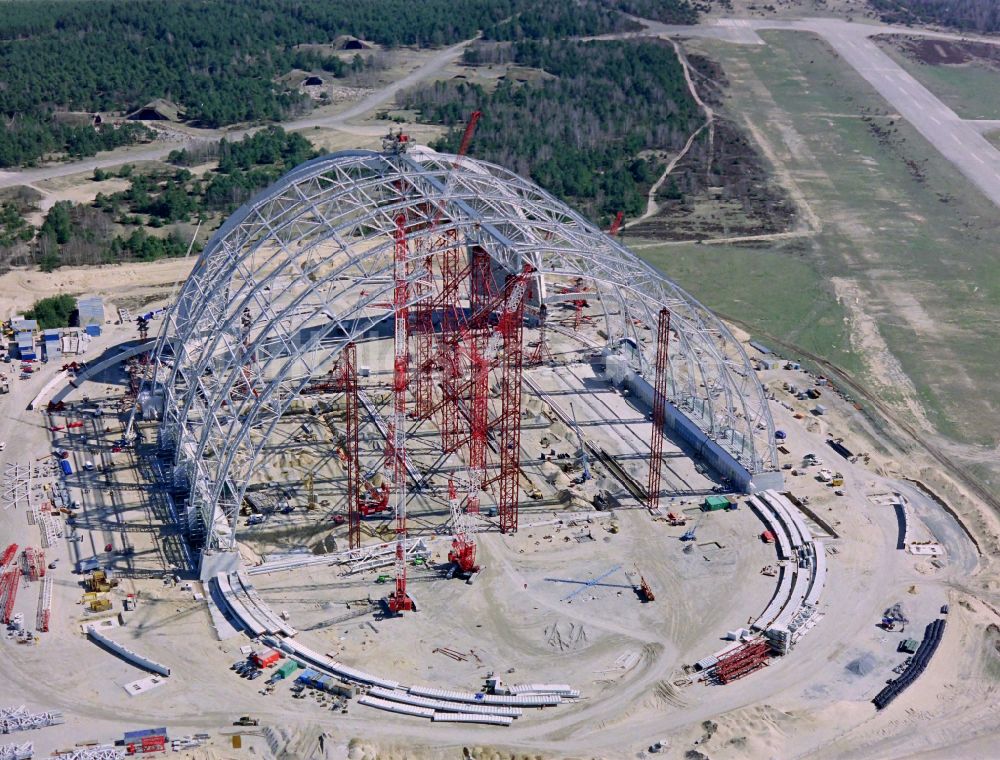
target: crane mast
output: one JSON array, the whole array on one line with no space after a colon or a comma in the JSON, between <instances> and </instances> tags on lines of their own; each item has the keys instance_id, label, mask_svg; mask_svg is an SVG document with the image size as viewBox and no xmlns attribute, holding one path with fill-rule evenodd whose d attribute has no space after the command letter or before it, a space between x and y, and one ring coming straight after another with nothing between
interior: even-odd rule
<instances>
[{"instance_id":1,"label":"crane mast","mask_svg":"<svg viewBox=\"0 0 1000 760\"><path fill-rule=\"evenodd\" d=\"M395 589L388 599L388 609L395 614L414 609L413 603L406 591L406 568L405 545L407 533L406 514L407 485L406 460L406 396L409 380L407 309L408 293L407 268L407 246L404 215L395 217L394 272L394 295L393 300L394 322L393 403L387 447L386 465L393 483L394 512L396 520Z\"/></svg>"}]
</instances>

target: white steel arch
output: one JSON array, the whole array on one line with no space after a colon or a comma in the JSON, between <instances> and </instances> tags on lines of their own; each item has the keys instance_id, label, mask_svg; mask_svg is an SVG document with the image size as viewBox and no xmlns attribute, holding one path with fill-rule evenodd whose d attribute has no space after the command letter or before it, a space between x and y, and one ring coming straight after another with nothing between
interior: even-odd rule
<instances>
[{"instance_id":1,"label":"white steel arch","mask_svg":"<svg viewBox=\"0 0 1000 760\"><path fill-rule=\"evenodd\" d=\"M262 448L276 424L309 383L329 370L348 341L365 342L391 318L393 236L398 215L406 216L412 263L443 247L480 247L490 254L496 274L520 272L526 263L536 268L535 300L547 300L546 281L581 278L602 306L603 331L612 346L628 338L637 348L638 371L650 375L655 348L645 340L664 305L672 311L669 401L752 474L777 469L773 424L763 391L743 349L722 322L683 290L548 193L497 165L420 149L402 155L350 150L302 164L233 214L209 241L169 313L157 343L155 374L165 398L160 442L173 450L175 481L189 491L187 525L212 549L235 549L237 512ZM410 288L414 300L426 296L427 288ZM414 282L424 276L422 267L412 266Z\"/></svg>"}]
</instances>

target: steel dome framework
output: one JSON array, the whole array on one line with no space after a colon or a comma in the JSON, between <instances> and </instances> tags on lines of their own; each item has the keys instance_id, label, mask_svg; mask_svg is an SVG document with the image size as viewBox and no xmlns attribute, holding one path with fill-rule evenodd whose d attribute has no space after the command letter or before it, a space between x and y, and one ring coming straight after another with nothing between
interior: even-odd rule
<instances>
[{"instance_id":1,"label":"steel dome framework","mask_svg":"<svg viewBox=\"0 0 1000 760\"><path fill-rule=\"evenodd\" d=\"M164 399L159 441L173 453L175 485L188 493L185 516L190 532L202 536L207 549L235 550L238 511L266 441L305 387L334 366L344 345L375 340L374 333L392 323L393 248L397 217L407 217L410 258L414 264L448 246L485 248L497 272L519 273L527 263L535 269L535 301L550 302L558 297L547 284L557 280L584 281L600 308L603 334L611 347L629 343L640 350L630 353L639 373L650 375L655 349L644 337L665 305L672 315L669 367L669 401L752 474L777 468L773 424L764 394L743 348L721 321L688 294L558 200L526 180L490 163L413 149L409 153L339 152L301 165L233 214L209 241L164 322L155 356L157 386ZM411 304L427 296L431 288L413 287ZM423 268L412 266L414 282Z\"/></svg>"}]
</instances>

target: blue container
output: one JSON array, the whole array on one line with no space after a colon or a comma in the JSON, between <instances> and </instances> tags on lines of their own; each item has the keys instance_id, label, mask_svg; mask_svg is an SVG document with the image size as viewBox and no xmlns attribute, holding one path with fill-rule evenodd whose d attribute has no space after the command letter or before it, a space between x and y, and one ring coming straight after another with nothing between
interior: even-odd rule
<instances>
[{"instance_id":1,"label":"blue container","mask_svg":"<svg viewBox=\"0 0 1000 760\"><path fill-rule=\"evenodd\" d=\"M69 461L63 458L60 462L60 466L64 475L72 475L72 467Z\"/></svg>"},{"instance_id":2,"label":"blue container","mask_svg":"<svg viewBox=\"0 0 1000 760\"><path fill-rule=\"evenodd\" d=\"M166 736L167 732L165 727L162 728L148 729L126 732L124 734L125 743L133 743L139 741L143 738L153 736Z\"/></svg>"},{"instance_id":3,"label":"blue container","mask_svg":"<svg viewBox=\"0 0 1000 760\"><path fill-rule=\"evenodd\" d=\"M317 671L307 668L296 678L296 683L309 684L311 680L317 675Z\"/></svg>"}]
</instances>

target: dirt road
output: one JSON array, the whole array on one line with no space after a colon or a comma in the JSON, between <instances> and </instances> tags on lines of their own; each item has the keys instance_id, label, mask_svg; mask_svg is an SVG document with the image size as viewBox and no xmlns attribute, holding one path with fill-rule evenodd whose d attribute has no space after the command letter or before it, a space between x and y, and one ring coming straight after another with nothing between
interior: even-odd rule
<instances>
[{"instance_id":1,"label":"dirt road","mask_svg":"<svg viewBox=\"0 0 1000 760\"><path fill-rule=\"evenodd\" d=\"M199 141L222 139L238 140L263 128L259 126L222 130L208 130L196 139L158 143L147 146L116 151L78 161L18 171L0 172L0 187L25 185L68 175L91 172L95 169L112 167L127 162L135 162L163 160L173 151ZM363 116L391 102L398 92L433 77L460 57L463 51L473 40L466 40L438 52L412 72L376 91L345 110L329 116L305 118L281 124L288 132L319 127L344 130L352 133L379 134L385 130L381 127L369 127L350 126L346 123Z\"/></svg>"}]
</instances>

